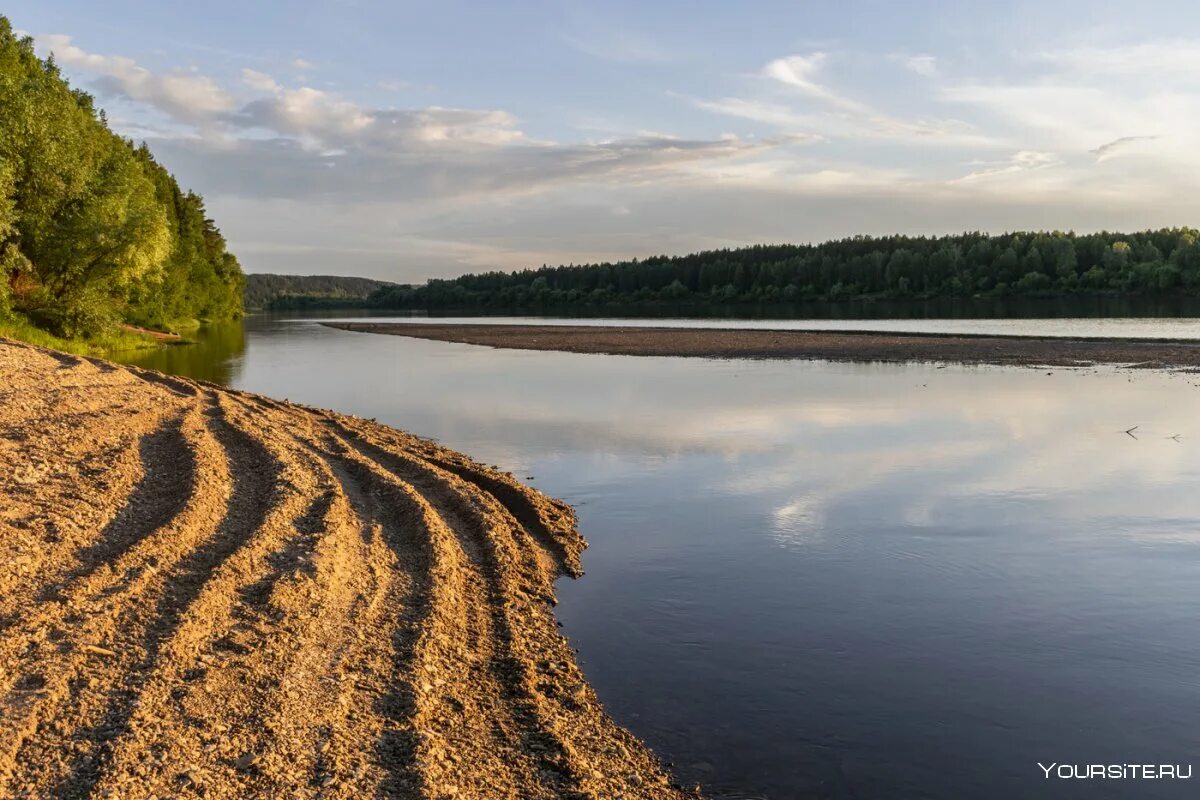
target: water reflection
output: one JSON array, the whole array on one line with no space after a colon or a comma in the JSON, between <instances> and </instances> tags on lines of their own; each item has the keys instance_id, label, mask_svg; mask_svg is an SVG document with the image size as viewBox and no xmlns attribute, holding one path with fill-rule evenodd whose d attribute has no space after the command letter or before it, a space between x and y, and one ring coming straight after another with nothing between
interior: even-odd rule
<instances>
[{"instance_id":1,"label":"water reflection","mask_svg":"<svg viewBox=\"0 0 1200 800\"><path fill-rule=\"evenodd\" d=\"M733 797L1182 797L1184 782L1046 782L1036 763L1188 763L1200 749L1199 599L1200 466L1197 376L1111 371L1045 372L1010 369L632 358L500 350L329 330L306 322L251 320L248 347L229 374L239 387L372 417L432 437L533 480L533 484L576 505L591 548L585 556L586 579L560 584L560 613L589 677L614 715L676 764L682 776Z\"/></svg>"},{"instance_id":2,"label":"water reflection","mask_svg":"<svg viewBox=\"0 0 1200 800\"><path fill-rule=\"evenodd\" d=\"M246 331L241 321L206 325L188 336L195 341L191 344L166 346L156 349L119 354L115 358L124 363L228 385L236 381L241 359L246 347Z\"/></svg>"}]
</instances>

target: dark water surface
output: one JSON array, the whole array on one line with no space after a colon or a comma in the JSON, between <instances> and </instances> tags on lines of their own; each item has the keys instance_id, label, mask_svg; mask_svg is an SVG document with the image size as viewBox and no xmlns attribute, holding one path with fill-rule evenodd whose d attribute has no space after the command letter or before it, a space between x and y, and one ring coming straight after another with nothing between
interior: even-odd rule
<instances>
[{"instance_id":1,"label":"dark water surface","mask_svg":"<svg viewBox=\"0 0 1200 800\"><path fill-rule=\"evenodd\" d=\"M575 505L591 547L584 556L586 578L560 582L559 615L589 677L612 714L655 748L685 778L720 796L786 798L1194 797L1200 795L1200 768L1193 780L1047 780L1037 764L1200 764L1200 389L1196 375L1019 369L642 358L503 350L331 330L310 322L254 317L242 337L226 330L205 347L147 364L383 421L461 449Z\"/></svg>"}]
</instances>

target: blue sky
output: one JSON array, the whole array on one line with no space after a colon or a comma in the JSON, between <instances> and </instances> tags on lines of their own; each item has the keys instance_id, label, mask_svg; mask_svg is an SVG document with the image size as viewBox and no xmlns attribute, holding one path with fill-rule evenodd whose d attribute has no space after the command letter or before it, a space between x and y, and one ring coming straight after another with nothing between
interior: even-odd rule
<instances>
[{"instance_id":1,"label":"blue sky","mask_svg":"<svg viewBox=\"0 0 1200 800\"><path fill-rule=\"evenodd\" d=\"M920 233L1027 228L1088 230L1194 224L1200 204L1200 34L1200 7L1189 3L946 3L822 2L556 3L368 2L271 3L15 2L6 11L15 27L34 36L41 54L53 53L72 82L96 94L118 131L147 142L184 184L200 191L248 271L356 274L408 281L462 272L679 252L768 241L811 241L859 233Z\"/></svg>"}]
</instances>

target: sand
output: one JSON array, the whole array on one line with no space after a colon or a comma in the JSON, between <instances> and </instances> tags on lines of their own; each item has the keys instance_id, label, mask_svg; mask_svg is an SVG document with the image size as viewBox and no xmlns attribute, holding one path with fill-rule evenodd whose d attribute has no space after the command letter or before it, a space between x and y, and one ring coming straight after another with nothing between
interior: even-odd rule
<instances>
[{"instance_id":1,"label":"sand","mask_svg":"<svg viewBox=\"0 0 1200 800\"><path fill-rule=\"evenodd\" d=\"M0 339L0 797L141 798L598 798L677 798L697 796L676 786L651 752L608 717L580 671L552 613L556 577L580 574L583 543L571 508L459 453L366 420Z\"/></svg>"},{"instance_id":2,"label":"sand","mask_svg":"<svg viewBox=\"0 0 1200 800\"><path fill-rule=\"evenodd\" d=\"M864 362L936 362L1030 366L1081 366L1099 364L1131 365L1143 368L1200 368L1200 342L1160 340L1053 338L1006 336L880 333L857 331L815 331L694 328L416 323L329 322L325 326L349 331L385 334L503 348L646 356L771 359L801 359Z\"/></svg>"}]
</instances>

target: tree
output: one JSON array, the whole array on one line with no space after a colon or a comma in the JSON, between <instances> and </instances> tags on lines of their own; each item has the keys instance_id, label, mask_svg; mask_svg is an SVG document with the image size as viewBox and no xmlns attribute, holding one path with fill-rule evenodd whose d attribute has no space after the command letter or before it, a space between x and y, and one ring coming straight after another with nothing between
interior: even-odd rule
<instances>
[{"instance_id":1,"label":"tree","mask_svg":"<svg viewBox=\"0 0 1200 800\"><path fill-rule=\"evenodd\" d=\"M1055 263L1055 274L1061 280L1068 280L1077 276L1077 257L1074 242L1066 238L1056 240L1054 257Z\"/></svg>"},{"instance_id":2,"label":"tree","mask_svg":"<svg viewBox=\"0 0 1200 800\"><path fill-rule=\"evenodd\" d=\"M14 179L12 165L0 162L0 319L11 313L11 280L19 266L18 257L19 253L15 244L6 241L15 232L17 219L15 203L12 198Z\"/></svg>"},{"instance_id":3,"label":"tree","mask_svg":"<svg viewBox=\"0 0 1200 800\"><path fill-rule=\"evenodd\" d=\"M51 59L37 59L30 38L16 38L7 19L0 20L0 314L22 313L64 335L88 335L119 319L165 325L190 318L234 316L241 313L242 273L219 231L206 216L199 196L181 191L173 177L155 161L145 146L137 148L112 132L90 94L70 88Z\"/></svg>"},{"instance_id":4,"label":"tree","mask_svg":"<svg viewBox=\"0 0 1200 800\"><path fill-rule=\"evenodd\" d=\"M667 286L662 289L660 293L663 298L670 299L679 299L687 296L691 293L686 286L679 280L675 279Z\"/></svg>"},{"instance_id":5,"label":"tree","mask_svg":"<svg viewBox=\"0 0 1200 800\"><path fill-rule=\"evenodd\" d=\"M31 256L35 259L40 277L57 301L68 301L73 296L101 285L115 298L121 298L139 280L155 281L161 278L160 270L169 252L171 243L164 210L156 203L153 187L125 148L117 145L80 198L63 206L56 216L53 232Z\"/></svg>"},{"instance_id":6,"label":"tree","mask_svg":"<svg viewBox=\"0 0 1200 800\"><path fill-rule=\"evenodd\" d=\"M994 235L972 232L942 237L862 236L816 244L764 245L605 264L549 266L511 273L490 272L396 290L382 289L367 302L386 308L435 308L458 304L465 308L510 308L530 300L586 306L625 303L647 306L663 302L701 304L772 302L777 299L846 299L898 296L924 297L1131 291L1161 293L1200 292L1200 246L1196 230L1168 229L1128 234L1052 232L1009 233Z\"/></svg>"}]
</instances>

